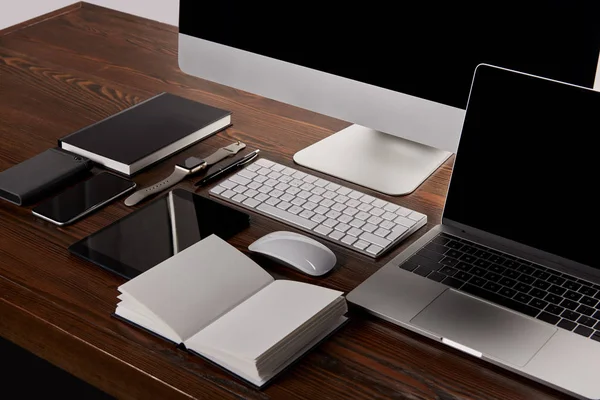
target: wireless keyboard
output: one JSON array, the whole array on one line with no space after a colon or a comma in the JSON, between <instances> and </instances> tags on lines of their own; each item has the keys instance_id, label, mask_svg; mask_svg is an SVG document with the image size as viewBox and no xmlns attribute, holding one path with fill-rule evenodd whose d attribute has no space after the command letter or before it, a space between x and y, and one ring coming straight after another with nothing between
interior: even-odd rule
<instances>
[{"instance_id":1,"label":"wireless keyboard","mask_svg":"<svg viewBox=\"0 0 600 400\"><path fill-rule=\"evenodd\" d=\"M427 223L426 215L371 196L283 165L261 158L246 167L235 175L219 183L210 190L210 194L216 197L283 222L295 227L372 257L380 256Z\"/></svg>"}]
</instances>

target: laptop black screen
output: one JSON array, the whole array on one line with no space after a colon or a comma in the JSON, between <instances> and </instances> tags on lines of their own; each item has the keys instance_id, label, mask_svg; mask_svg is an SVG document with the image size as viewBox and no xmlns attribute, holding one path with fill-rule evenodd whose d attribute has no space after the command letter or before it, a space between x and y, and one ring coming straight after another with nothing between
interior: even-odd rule
<instances>
[{"instance_id":1,"label":"laptop black screen","mask_svg":"<svg viewBox=\"0 0 600 400\"><path fill-rule=\"evenodd\" d=\"M597 245L593 241L594 236L585 233L597 230L599 201L595 197L599 164L597 143L600 132L600 93L591 90L482 65L476 70L443 217L593 267L600 267Z\"/></svg>"}]
</instances>

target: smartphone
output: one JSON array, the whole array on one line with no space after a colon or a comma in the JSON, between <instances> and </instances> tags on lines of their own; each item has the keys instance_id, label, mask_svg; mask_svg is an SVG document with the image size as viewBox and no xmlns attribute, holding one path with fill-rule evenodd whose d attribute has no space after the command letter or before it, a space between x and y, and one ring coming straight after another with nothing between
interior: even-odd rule
<instances>
[{"instance_id":1,"label":"smartphone","mask_svg":"<svg viewBox=\"0 0 600 400\"><path fill-rule=\"evenodd\" d=\"M102 172L85 181L81 182L50 199L36 206L32 211L33 214L43 219L61 226L69 224L109 203L113 200L135 188L135 182L108 172Z\"/></svg>"}]
</instances>

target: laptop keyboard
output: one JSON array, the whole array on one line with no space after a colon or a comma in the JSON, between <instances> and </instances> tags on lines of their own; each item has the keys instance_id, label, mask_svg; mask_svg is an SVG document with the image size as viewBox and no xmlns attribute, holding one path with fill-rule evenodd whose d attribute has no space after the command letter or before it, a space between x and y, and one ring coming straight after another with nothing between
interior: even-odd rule
<instances>
[{"instance_id":1,"label":"laptop keyboard","mask_svg":"<svg viewBox=\"0 0 600 400\"><path fill-rule=\"evenodd\" d=\"M478 297L600 342L600 285L559 272L446 233L441 233L399 267L443 284L458 290Z\"/></svg>"},{"instance_id":2,"label":"laptop keyboard","mask_svg":"<svg viewBox=\"0 0 600 400\"><path fill-rule=\"evenodd\" d=\"M380 256L427 223L427 216L415 211L383 200L329 181L271 161L267 159L260 158L236 174L214 186L209 193L223 200L228 201L248 210L256 212L281 221L320 237L327 239L345 247L372 257Z\"/></svg>"}]
</instances>

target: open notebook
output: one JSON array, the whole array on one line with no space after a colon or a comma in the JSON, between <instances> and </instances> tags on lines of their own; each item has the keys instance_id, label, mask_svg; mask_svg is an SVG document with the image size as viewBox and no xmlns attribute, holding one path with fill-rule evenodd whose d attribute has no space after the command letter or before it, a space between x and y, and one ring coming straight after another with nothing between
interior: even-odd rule
<instances>
[{"instance_id":1,"label":"open notebook","mask_svg":"<svg viewBox=\"0 0 600 400\"><path fill-rule=\"evenodd\" d=\"M115 315L171 341L217 364L256 386L261 387L290 364L333 332L346 321L347 304L342 292L310 284L285 280L275 280L255 262L216 235L211 235L120 286L120 293Z\"/></svg>"}]
</instances>

